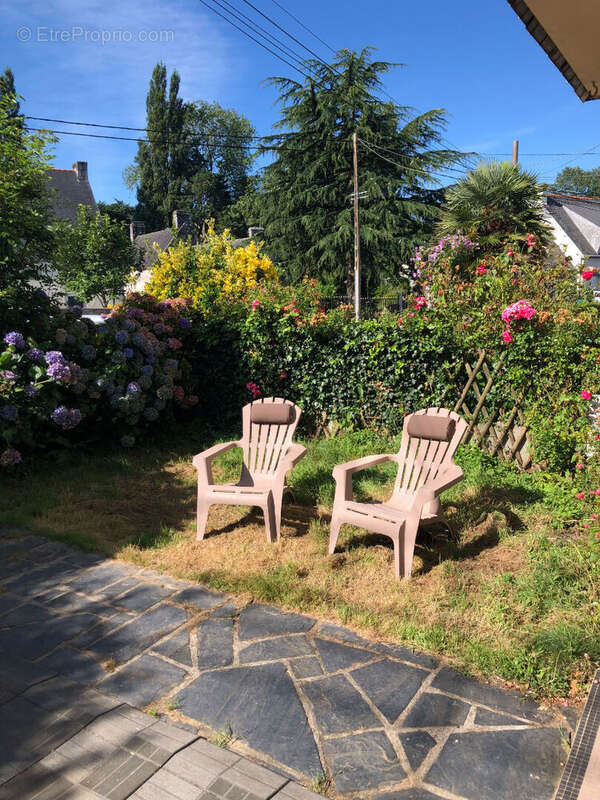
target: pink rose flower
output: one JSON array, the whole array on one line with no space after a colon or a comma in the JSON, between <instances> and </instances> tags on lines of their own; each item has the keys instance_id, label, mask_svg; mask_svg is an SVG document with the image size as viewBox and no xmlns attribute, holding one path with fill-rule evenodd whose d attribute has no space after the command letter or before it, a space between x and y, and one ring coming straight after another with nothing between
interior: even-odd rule
<instances>
[{"instance_id":1,"label":"pink rose flower","mask_svg":"<svg viewBox=\"0 0 600 800\"><path fill-rule=\"evenodd\" d=\"M254 313L259 307L260 309L260 303L258 300L254 300L252 304L252 309Z\"/></svg>"},{"instance_id":2,"label":"pink rose flower","mask_svg":"<svg viewBox=\"0 0 600 800\"><path fill-rule=\"evenodd\" d=\"M581 500L585 497L585 492L582 491L582 492L577 493L576 497Z\"/></svg>"},{"instance_id":3,"label":"pink rose flower","mask_svg":"<svg viewBox=\"0 0 600 800\"><path fill-rule=\"evenodd\" d=\"M503 331L502 336L503 340L507 343L513 342L513 338L508 328Z\"/></svg>"},{"instance_id":4,"label":"pink rose flower","mask_svg":"<svg viewBox=\"0 0 600 800\"><path fill-rule=\"evenodd\" d=\"M514 255L514 251L512 250L508 250L507 253L508 256L511 257Z\"/></svg>"},{"instance_id":5,"label":"pink rose flower","mask_svg":"<svg viewBox=\"0 0 600 800\"><path fill-rule=\"evenodd\" d=\"M484 264L479 264L476 271L478 275L482 275L486 273L486 268Z\"/></svg>"},{"instance_id":6,"label":"pink rose flower","mask_svg":"<svg viewBox=\"0 0 600 800\"><path fill-rule=\"evenodd\" d=\"M427 307L427 302L425 297L421 296L418 296L414 298L414 308L418 310L422 308Z\"/></svg>"},{"instance_id":7,"label":"pink rose flower","mask_svg":"<svg viewBox=\"0 0 600 800\"><path fill-rule=\"evenodd\" d=\"M576 463L576 468L579 469L583 469L584 465L582 463L578 463L577 465Z\"/></svg>"},{"instance_id":8,"label":"pink rose flower","mask_svg":"<svg viewBox=\"0 0 600 800\"><path fill-rule=\"evenodd\" d=\"M582 389L581 394L582 399L586 400L590 400L592 396L591 392L587 390L583 390Z\"/></svg>"},{"instance_id":9,"label":"pink rose flower","mask_svg":"<svg viewBox=\"0 0 600 800\"><path fill-rule=\"evenodd\" d=\"M593 278L595 274L595 270L593 269L588 269L583 271L581 276L583 280L588 281L592 279Z\"/></svg>"}]
</instances>

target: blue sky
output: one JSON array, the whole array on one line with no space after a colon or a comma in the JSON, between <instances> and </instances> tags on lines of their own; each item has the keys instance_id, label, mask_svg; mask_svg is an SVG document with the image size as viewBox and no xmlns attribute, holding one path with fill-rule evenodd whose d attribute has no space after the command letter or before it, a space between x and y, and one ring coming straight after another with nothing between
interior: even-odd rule
<instances>
[{"instance_id":1,"label":"blue sky","mask_svg":"<svg viewBox=\"0 0 600 800\"><path fill-rule=\"evenodd\" d=\"M484 153L509 153L514 138L519 138L522 163L549 181L566 162L590 168L600 163L600 101L582 103L526 30L505 0L432 0L416 3L405 0L356 0L352 3L335 0L282 0L282 4L335 48L377 47L377 58L406 64L389 74L385 89L400 103L420 111L444 107L448 114L447 139L460 149ZM198 0L133 0L120 4L50 0L44 2L0 0L3 24L0 34L0 70L9 65L15 73L17 91L24 97L23 112L35 116L143 127L145 123L145 98L152 68L158 60L181 73L181 96L186 100L215 100L248 116L259 134L268 134L277 116L275 91L260 84L270 75L295 76L295 72L206 9ZM63 136L55 148L55 166L67 168L76 160L87 160L93 189L97 200L136 200L122 182L122 170L134 160L136 143ZM325 58L332 54L295 23L270 0L257 0L253 3ZM597 145L599 155L542 157L525 155L536 153L579 153ZM232 1L247 13L251 13L241 0ZM114 131L116 135L135 135Z\"/></svg>"}]
</instances>

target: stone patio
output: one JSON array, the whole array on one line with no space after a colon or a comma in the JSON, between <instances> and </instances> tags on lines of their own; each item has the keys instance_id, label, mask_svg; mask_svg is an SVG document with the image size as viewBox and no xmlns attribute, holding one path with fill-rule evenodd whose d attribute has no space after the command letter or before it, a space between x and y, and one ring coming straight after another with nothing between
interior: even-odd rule
<instances>
[{"instance_id":1,"label":"stone patio","mask_svg":"<svg viewBox=\"0 0 600 800\"><path fill-rule=\"evenodd\" d=\"M143 780L123 796L143 799L176 797L209 800L207 783L185 790L186 777L202 762L197 735L231 730L234 750L255 757L285 780L262 800L279 792L290 777L306 784L326 777L333 792L354 798L372 796L388 800L552 800L567 755L564 743L576 722L511 693L465 677L427 655L401 646L366 640L344 627L257 603L238 608L231 598L210 590L32 536L9 538L0 538L0 702L4 713L0 749L0 798L39 796L1 793L37 769L41 786L48 770L78 787L50 797L113 797L98 790L103 775L60 769L63 745L70 740L69 754L87 745L89 725L109 724L112 715L130 714L132 726L142 718L173 732L155 730L154 749L130 730L135 741L112 756ZM137 713L132 707L154 706L188 726L185 730ZM245 800L235 789L209 790L230 800Z\"/></svg>"}]
</instances>

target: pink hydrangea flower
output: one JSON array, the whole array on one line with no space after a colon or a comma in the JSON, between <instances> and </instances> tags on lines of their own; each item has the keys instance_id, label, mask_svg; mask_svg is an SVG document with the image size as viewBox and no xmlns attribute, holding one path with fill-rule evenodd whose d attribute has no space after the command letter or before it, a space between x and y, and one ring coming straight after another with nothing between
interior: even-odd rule
<instances>
[{"instance_id":1,"label":"pink hydrangea flower","mask_svg":"<svg viewBox=\"0 0 600 800\"><path fill-rule=\"evenodd\" d=\"M586 400L590 400L592 396L591 392L587 390L583 390L582 389L581 394L582 399Z\"/></svg>"},{"instance_id":2,"label":"pink hydrangea flower","mask_svg":"<svg viewBox=\"0 0 600 800\"><path fill-rule=\"evenodd\" d=\"M527 300L519 300L504 309L501 315L502 320L507 323L516 319L523 319L530 320L538 313Z\"/></svg>"}]
</instances>

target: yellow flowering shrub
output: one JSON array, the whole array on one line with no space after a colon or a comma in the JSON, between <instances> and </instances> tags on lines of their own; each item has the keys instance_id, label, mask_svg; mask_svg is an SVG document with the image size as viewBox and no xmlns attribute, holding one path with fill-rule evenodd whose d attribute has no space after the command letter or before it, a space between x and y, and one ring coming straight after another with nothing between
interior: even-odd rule
<instances>
[{"instance_id":1,"label":"yellow flowering shrub","mask_svg":"<svg viewBox=\"0 0 600 800\"><path fill-rule=\"evenodd\" d=\"M233 248L229 230L217 235L211 223L204 242L195 246L189 241L179 241L165 251L158 250L158 262L152 272L146 291L160 299L183 297L191 297L194 307L206 307L216 302L233 302L241 300L263 280L277 282L278 276L272 261L261 253L262 243L251 242L245 247Z\"/></svg>"}]
</instances>

